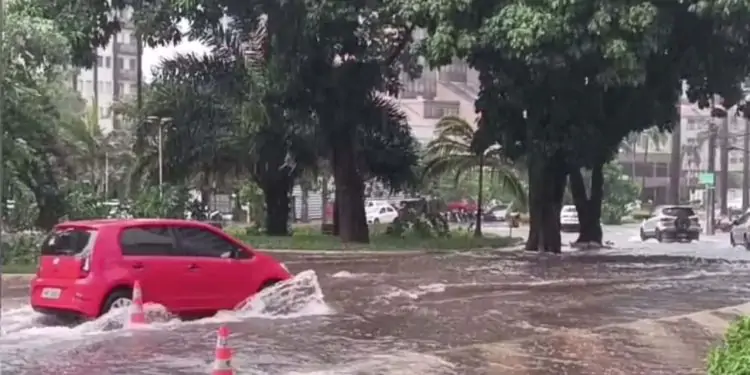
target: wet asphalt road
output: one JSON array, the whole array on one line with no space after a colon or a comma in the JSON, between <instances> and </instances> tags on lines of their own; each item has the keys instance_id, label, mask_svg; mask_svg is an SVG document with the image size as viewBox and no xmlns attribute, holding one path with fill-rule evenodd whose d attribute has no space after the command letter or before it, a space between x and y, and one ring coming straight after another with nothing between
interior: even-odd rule
<instances>
[{"instance_id":1,"label":"wet asphalt road","mask_svg":"<svg viewBox=\"0 0 750 375\"><path fill-rule=\"evenodd\" d=\"M224 314L212 319L184 323L172 320L157 311L151 313L152 328L133 331L122 328L122 317L112 317L74 327L59 326L34 314L26 307L24 286L4 285L2 302L4 336L0 338L0 362L2 374L209 374L216 329L223 322L233 331L229 344L235 349L234 364L240 374L510 374L698 374L707 349L728 320L741 312L737 310L709 311L747 303L750 289L750 254L741 248L729 248L727 235L710 236L692 244L663 244L637 241L637 227L607 228L607 238L616 244L612 250L567 253L560 257L499 251L467 254L334 255L278 254L299 278L283 288L263 295L244 311Z\"/></svg>"}]
</instances>

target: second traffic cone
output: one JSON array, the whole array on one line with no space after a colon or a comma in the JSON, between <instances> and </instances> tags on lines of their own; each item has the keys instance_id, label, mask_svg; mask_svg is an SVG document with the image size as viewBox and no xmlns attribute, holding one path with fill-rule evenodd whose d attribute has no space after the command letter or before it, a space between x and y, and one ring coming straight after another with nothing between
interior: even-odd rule
<instances>
[{"instance_id":1,"label":"second traffic cone","mask_svg":"<svg viewBox=\"0 0 750 375\"><path fill-rule=\"evenodd\" d=\"M142 294L140 283L136 280L133 287L132 296L132 303L130 307L129 316L129 323L132 325L146 324L145 314L144 312Z\"/></svg>"},{"instance_id":2,"label":"second traffic cone","mask_svg":"<svg viewBox=\"0 0 750 375\"><path fill-rule=\"evenodd\" d=\"M215 359L211 375L234 375L235 373L231 363L232 357L232 353L227 343L230 332L228 328L222 325L218 330L215 354Z\"/></svg>"}]
</instances>

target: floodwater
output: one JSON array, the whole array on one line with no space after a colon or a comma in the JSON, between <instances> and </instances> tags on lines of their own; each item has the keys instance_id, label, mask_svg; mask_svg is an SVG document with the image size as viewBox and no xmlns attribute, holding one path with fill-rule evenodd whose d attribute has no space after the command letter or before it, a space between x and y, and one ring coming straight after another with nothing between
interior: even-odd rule
<instances>
[{"instance_id":1,"label":"floodwater","mask_svg":"<svg viewBox=\"0 0 750 375\"><path fill-rule=\"evenodd\" d=\"M33 312L27 305L27 289L18 285L4 285L0 345L0 372L4 375L31 374L210 374L217 328L225 323L232 332L228 345L234 349L233 365L238 374L380 374L384 375L441 374L573 374L577 375L640 374L700 374L707 351L730 320L739 314L750 312L748 293L750 286L750 251L729 247L727 234L716 235L691 244L665 244L639 241L636 227L607 228L605 238L615 243L612 250L569 252L559 256L497 251L467 254L414 254L344 255L278 254L297 276L293 280L250 299L242 309L199 321L179 322L158 306L147 306L149 326L133 330L123 326L125 311L118 312L78 326L66 326Z\"/></svg>"}]
</instances>

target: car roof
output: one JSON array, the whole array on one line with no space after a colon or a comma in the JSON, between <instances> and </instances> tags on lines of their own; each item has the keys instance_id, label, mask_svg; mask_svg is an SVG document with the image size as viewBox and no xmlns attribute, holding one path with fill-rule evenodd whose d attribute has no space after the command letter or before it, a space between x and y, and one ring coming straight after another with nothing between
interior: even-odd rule
<instances>
[{"instance_id":1,"label":"car roof","mask_svg":"<svg viewBox=\"0 0 750 375\"><path fill-rule=\"evenodd\" d=\"M140 218L136 219L103 219L83 220L69 221L63 222L57 225L59 227L63 227L76 226L96 228L97 229L105 227L114 227L118 228L143 225L164 225L185 226L189 226L205 228L216 228L207 223L193 220L177 219L151 218Z\"/></svg>"}]
</instances>

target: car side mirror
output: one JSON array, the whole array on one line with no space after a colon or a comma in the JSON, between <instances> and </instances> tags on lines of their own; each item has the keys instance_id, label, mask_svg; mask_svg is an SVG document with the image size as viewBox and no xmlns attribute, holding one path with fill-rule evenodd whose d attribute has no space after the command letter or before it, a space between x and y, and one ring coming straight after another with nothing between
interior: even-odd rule
<instances>
[{"instance_id":1,"label":"car side mirror","mask_svg":"<svg viewBox=\"0 0 750 375\"><path fill-rule=\"evenodd\" d=\"M732 223L733 226L735 226L739 224L739 221L737 220L733 220Z\"/></svg>"}]
</instances>

